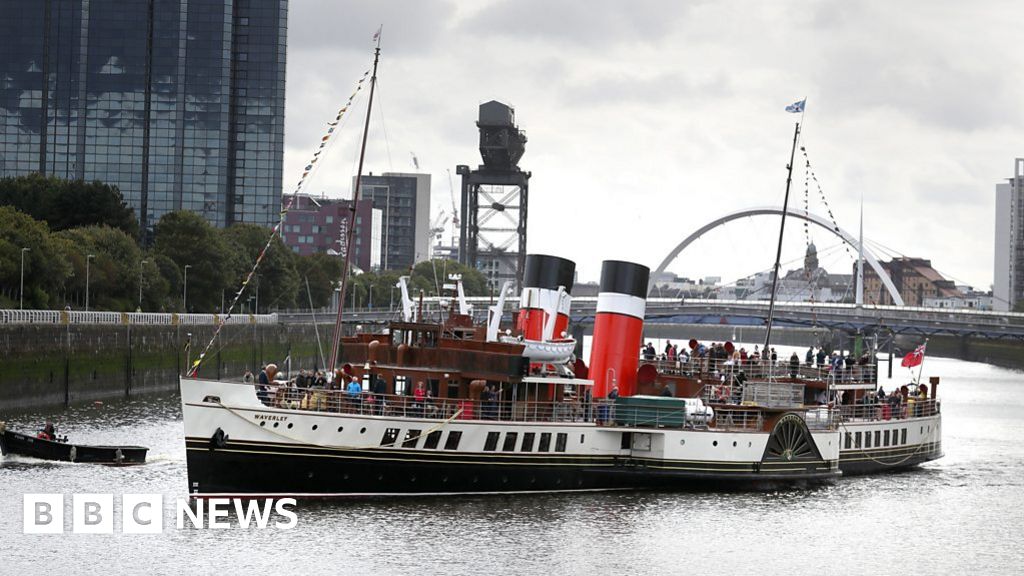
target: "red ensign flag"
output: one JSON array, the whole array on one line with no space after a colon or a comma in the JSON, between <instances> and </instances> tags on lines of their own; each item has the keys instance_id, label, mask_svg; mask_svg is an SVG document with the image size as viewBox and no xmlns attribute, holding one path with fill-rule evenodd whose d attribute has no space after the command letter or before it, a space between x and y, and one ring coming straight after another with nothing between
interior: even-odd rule
<instances>
[{"instance_id":1,"label":"red ensign flag","mask_svg":"<svg viewBox=\"0 0 1024 576\"><path fill-rule=\"evenodd\" d=\"M920 365L923 361L927 343L926 343L919 346L913 351L904 356L901 366L911 368Z\"/></svg>"}]
</instances>

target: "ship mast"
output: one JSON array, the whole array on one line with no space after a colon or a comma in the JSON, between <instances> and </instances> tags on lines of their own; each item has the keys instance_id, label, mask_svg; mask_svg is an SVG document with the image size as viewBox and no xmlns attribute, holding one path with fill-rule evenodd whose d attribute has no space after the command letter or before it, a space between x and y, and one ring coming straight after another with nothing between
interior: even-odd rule
<instances>
[{"instance_id":1,"label":"ship mast","mask_svg":"<svg viewBox=\"0 0 1024 576\"><path fill-rule=\"evenodd\" d=\"M770 358L770 344L777 290L778 279L780 271L781 257L783 238L788 208L788 202L791 185L794 157L800 131L800 122L796 122L790 160L788 167L788 171L783 206L776 258L774 265L765 339L763 354Z\"/></svg>"},{"instance_id":2,"label":"ship mast","mask_svg":"<svg viewBox=\"0 0 1024 576\"><path fill-rule=\"evenodd\" d=\"M332 370L336 367L340 348L340 341L342 337L342 328L343 310L354 243L356 223L356 210L360 195L361 179L365 156L368 132L377 77L377 69L380 52L380 32L378 31L376 38L377 42L372 74L370 80L370 90L358 165L357 174L349 214L345 252L345 260L340 283L336 321L333 334L331 352L327 369Z\"/></svg>"}]
</instances>

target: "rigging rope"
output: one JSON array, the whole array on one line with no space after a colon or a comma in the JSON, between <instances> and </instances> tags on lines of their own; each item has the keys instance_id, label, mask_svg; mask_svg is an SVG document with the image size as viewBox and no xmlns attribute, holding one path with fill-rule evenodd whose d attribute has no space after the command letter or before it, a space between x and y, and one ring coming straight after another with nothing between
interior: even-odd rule
<instances>
[{"instance_id":1,"label":"rigging rope","mask_svg":"<svg viewBox=\"0 0 1024 576\"><path fill-rule=\"evenodd\" d=\"M258 255L254 264L233 299L224 316L216 316L217 326L211 339L200 354L188 369L188 376L194 376L217 340L222 328L231 317L235 308L273 243L274 237L281 233L286 215L301 191L310 174L315 171L325 149L332 140L336 130L361 89L369 74L368 69L358 81L355 89L349 97L346 103L338 111L333 121L328 123L328 129L322 137L311 159L305 167L293 193L289 196L279 214L279 219L273 228L266 243Z\"/></svg>"}]
</instances>

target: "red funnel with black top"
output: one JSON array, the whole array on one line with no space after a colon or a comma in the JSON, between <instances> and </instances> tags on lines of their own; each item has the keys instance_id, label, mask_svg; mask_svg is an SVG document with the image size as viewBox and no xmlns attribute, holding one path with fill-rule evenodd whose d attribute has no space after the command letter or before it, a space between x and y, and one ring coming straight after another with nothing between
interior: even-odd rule
<instances>
[{"instance_id":1,"label":"red funnel with black top","mask_svg":"<svg viewBox=\"0 0 1024 576\"><path fill-rule=\"evenodd\" d=\"M646 305L646 297L650 270L647 266L629 262L609 260L603 262L591 350L589 374L594 381L594 398L604 398L616 383L621 397L636 394L637 373L643 334L643 322Z\"/></svg>"},{"instance_id":2,"label":"red funnel with black top","mask_svg":"<svg viewBox=\"0 0 1024 576\"><path fill-rule=\"evenodd\" d=\"M563 333L567 332L571 305L571 294L575 273L575 263L566 259L550 255L530 254L526 258L519 314L517 318L517 328L527 340L545 340L544 328L548 318L548 311L553 311L557 315L551 337L555 339L561 338ZM559 286L564 288L566 296L559 298Z\"/></svg>"}]
</instances>

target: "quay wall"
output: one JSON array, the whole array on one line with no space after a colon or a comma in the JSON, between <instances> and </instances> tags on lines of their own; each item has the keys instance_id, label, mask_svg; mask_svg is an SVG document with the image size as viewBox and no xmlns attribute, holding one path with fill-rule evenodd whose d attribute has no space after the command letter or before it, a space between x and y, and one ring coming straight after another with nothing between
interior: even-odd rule
<instances>
[{"instance_id":1,"label":"quay wall","mask_svg":"<svg viewBox=\"0 0 1024 576\"><path fill-rule=\"evenodd\" d=\"M189 359L194 360L212 338L215 326L178 325L0 324L0 356L4 359L0 373L0 415L10 411L72 404L116 398L128 398L146 393L177 391L179 374L183 373ZM290 351L293 369L319 367L316 333L312 324L226 324L200 368L200 376L219 377L241 376L247 368L255 371L266 362L282 363ZM320 336L326 347L332 326L320 325Z\"/></svg>"}]
</instances>

